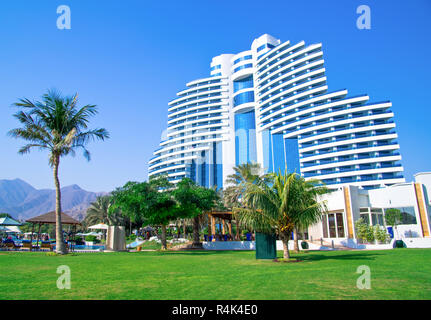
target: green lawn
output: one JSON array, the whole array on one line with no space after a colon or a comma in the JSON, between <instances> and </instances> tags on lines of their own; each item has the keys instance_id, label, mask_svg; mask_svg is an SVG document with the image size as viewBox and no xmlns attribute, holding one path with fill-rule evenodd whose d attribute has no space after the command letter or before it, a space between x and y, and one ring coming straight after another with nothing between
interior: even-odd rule
<instances>
[{"instance_id":1,"label":"green lawn","mask_svg":"<svg viewBox=\"0 0 431 320\"><path fill-rule=\"evenodd\" d=\"M303 262L295 263L277 263L270 261L256 261L253 252L216 252L212 251L184 252L86 253L63 256L51 256L46 253L12 252L0 252L0 299L431 299L431 249L397 249L384 251L349 251L304 253L296 255ZM56 268L61 265L70 266L72 288L68 290L59 290L56 286L57 277ZM371 269L371 290L359 290L356 286L356 281L359 275L355 271L359 265L368 265Z\"/></svg>"}]
</instances>

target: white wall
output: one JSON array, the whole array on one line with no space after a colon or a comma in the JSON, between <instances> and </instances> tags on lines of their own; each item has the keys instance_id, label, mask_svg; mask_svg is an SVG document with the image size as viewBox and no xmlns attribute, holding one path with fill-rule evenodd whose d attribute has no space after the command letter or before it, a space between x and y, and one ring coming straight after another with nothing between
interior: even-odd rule
<instances>
[{"instance_id":1,"label":"white wall","mask_svg":"<svg viewBox=\"0 0 431 320\"><path fill-rule=\"evenodd\" d=\"M234 54L222 54L215 57L213 57L210 66L211 67L218 65L221 65L221 67L222 68L211 71L211 75L215 74L220 73L224 76L228 76L230 75L230 71L231 65L230 61Z\"/></svg>"},{"instance_id":2,"label":"white wall","mask_svg":"<svg viewBox=\"0 0 431 320\"><path fill-rule=\"evenodd\" d=\"M386 208L391 207L399 207L414 206L417 212L416 196L413 183L404 183L402 184L394 185L389 187L378 189L369 190L368 192L371 206L374 207Z\"/></svg>"},{"instance_id":3,"label":"white wall","mask_svg":"<svg viewBox=\"0 0 431 320\"><path fill-rule=\"evenodd\" d=\"M339 190L331 192L331 193L323 195L318 199L321 201L326 201L328 209L329 210L344 210L345 205L344 204L344 195L342 189L339 189Z\"/></svg>"}]
</instances>

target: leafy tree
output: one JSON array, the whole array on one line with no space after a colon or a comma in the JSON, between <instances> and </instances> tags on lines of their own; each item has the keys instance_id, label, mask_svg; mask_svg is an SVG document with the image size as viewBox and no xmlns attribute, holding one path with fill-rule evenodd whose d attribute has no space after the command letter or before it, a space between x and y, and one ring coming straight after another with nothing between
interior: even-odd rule
<instances>
[{"instance_id":1,"label":"leafy tree","mask_svg":"<svg viewBox=\"0 0 431 320\"><path fill-rule=\"evenodd\" d=\"M13 115L23 126L9 131L9 135L15 138L21 138L29 142L19 150L19 154L25 154L35 148L41 150L47 150L49 153L49 163L53 170L56 193L56 249L57 253L63 254L67 253L67 249L64 243L63 238L61 218L61 192L58 174L61 157L69 155L74 156L78 149L82 149L84 157L90 161L90 154L85 146L91 141L97 139L103 140L109 138L108 132L104 128L88 130L89 118L97 114L97 109L95 105L88 105L78 108L78 95L68 96L63 96L58 92L50 90L47 94L43 95L42 101L33 102L25 98L14 104L16 106L22 109Z\"/></svg>"},{"instance_id":2,"label":"leafy tree","mask_svg":"<svg viewBox=\"0 0 431 320\"><path fill-rule=\"evenodd\" d=\"M180 211L176 201L173 197L171 189L172 187L166 177L160 176L145 182L140 183L136 182L128 182L123 187L119 188L112 192L113 204L110 208L110 210L120 209L122 213L126 215L134 222L144 222L151 225L160 225L162 232L161 240L163 249L167 249L166 232L166 228L170 221L178 218L182 211Z\"/></svg>"},{"instance_id":3,"label":"leafy tree","mask_svg":"<svg viewBox=\"0 0 431 320\"><path fill-rule=\"evenodd\" d=\"M269 234L274 233L278 235L283 242L284 252L284 258L290 258L290 254L288 248L288 242L294 229L304 228L319 221L323 213L327 211L325 202L319 201L318 196L328 192L327 188L320 185L320 182L316 180L306 180L295 173L286 173L271 174L267 175L266 179L259 179L255 182L246 182L243 197L244 207L234 209L235 214L239 217L240 222L247 227L257 231Z\"/></svg>"},{"instance_id":4,"label":"leafy tree","mask_svg":"<svg viewBox=\"0 0 431 320\"><path fill-rule=\"evenodd\" d=\"M402 214L400 210L395 208L385 209L385 221L387 225L391 226L395 229L397 237L398 239L398 234L397 225L399 225L401 223L402 219Z\"/></svg>"},{"instance_id":5,"label":"leafy tree","mask_svg":"<svg viewBox=\"0 0 431 320\"><path fill-rule=\"evenodd\" d=\"M208 211L217 206L218 195L215 190L196 185L194 181L188 178L183 178L177 185L175 190L173 192L174 197L179 203L182 216L192 218L193 220L193 247L201 247L202 243L200 242L199 231L201 223L203 219L203 213Z\"/></svg>"}]
</instances>

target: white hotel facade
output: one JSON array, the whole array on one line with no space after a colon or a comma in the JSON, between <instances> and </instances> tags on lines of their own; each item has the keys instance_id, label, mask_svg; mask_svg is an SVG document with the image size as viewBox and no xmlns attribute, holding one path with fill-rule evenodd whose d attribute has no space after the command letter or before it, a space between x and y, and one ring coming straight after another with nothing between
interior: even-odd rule
<instances>
[{"instance_id":1,"label":"white hotel facade","mask_svg":"<svg viewBox=\"0 0 431 320\"><path fill-rule=\"evenodd\" d=\"M421 237L429 236L430 205L424 184L405 184L393 114L390 101L370 102L369 95L349 96L347 89L332 91L328 90L321 44L312 44L283 42L266 34L254 40L250 49L236 54L223 54L213 58L210 65L210 76L187 83L187 88L178 92L177 97L169 103L167 131L149 163L149 176L167 174L173 184L187 176L205 187L217 186L222 189L228 175L232 173L234 166L249 162L257 162L268 172L282 171L297 172L306 178L317 178L336 191L326 198L330 211L318 225L308 230L310 236L332 239L342 239L355 238L354 221L368 213L370 224L384 224L381 217L375 214L384 214L384 209L390 207L400 207L408 221L415 221L416 226L406 230ZM416 219L408 219L412 214Z\"/></svg>"}]
</instances>

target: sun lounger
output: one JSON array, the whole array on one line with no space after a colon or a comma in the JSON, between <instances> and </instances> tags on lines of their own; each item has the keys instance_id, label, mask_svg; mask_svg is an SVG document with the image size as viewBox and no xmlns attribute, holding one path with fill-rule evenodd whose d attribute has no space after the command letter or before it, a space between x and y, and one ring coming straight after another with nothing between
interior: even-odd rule
<instances>
[{"instance_id":1,"label":"sun lounger","mask_svg":"<svg viewBox=\"0 0 431 320\"><path fill-rule=\"evenodd\" d=\"M18 246L16 246L14 242L6 242L5 245L7 249L11 249L15 250L21 248Z\"/></svg>"},{"instance_id":2,"label":"sun lounger","mask_svg":"<svg viewBox=\"0 0 431 320\"><path fill-rule=\"evenodd\" d=\"M52 246L50 242L42 242L40 248L41 249L50 249L48 250L53 251L53 244Z\"/></svg>"},{"instance_id":3,"label":"sun lounger","mask_svg":"<svg viewBox=\"0 0 431 320\"><path fill-rule=\"evenodd\" d=\"M32 247L32 243L30 242L25 241L25 243L23 240L22 247L24 249L32 250L30 249L32 249L31 245Z\"/></svg>"}]
</instances>

